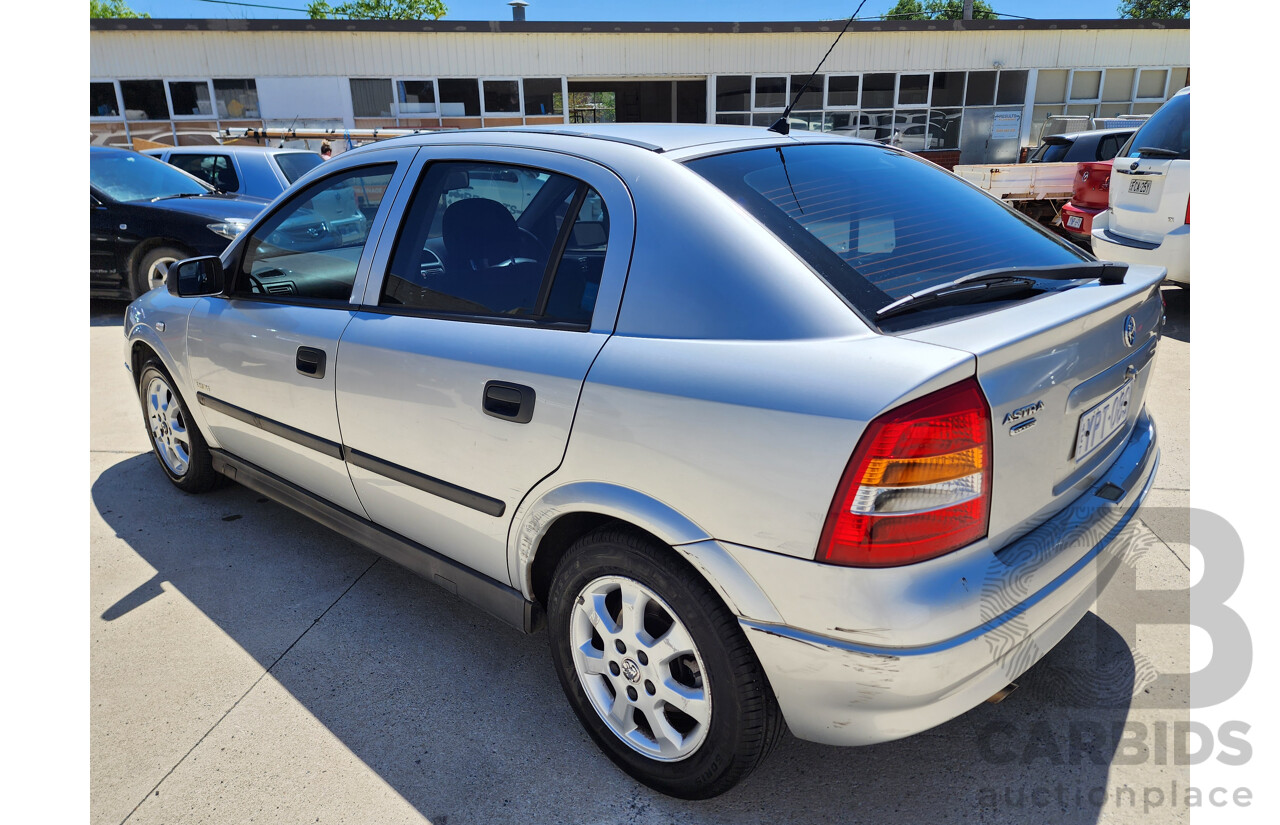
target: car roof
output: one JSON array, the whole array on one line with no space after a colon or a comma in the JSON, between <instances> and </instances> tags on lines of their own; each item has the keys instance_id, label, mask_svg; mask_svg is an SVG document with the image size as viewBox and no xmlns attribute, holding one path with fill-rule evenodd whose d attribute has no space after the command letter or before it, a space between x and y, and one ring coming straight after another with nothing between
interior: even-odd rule
<instances>
[{"instance_id":1,"label":"car roof","mask_svg":"<svg viewBox=\"0 0 1280 825\"><path fill-rule=\"evenodd\" d=\"M482 129L423 132L386 139L377 143L404 142L427 145L437 136L472 135L482 140L507 141L512 133L555 136L586 140L602 140L631 145L659 153L669 152L720 143L761 142L776 142L787 137L762 127L698 124L648 123L607 124L595 123L546 126L491 127ZM796 130L789 138L806 141L814 140L865 143L870 141L825 133Z\"/></svg>"},{"instance_id":2,"label":"car roof","mask_svg":"<svg viewBox=\"0 0 1280 825\"><path fill-rule=\"evenodd\" d=\"M215 144L195 144L197 145L167 146L150 148L142 151L148 154L167 152L183 154L188 153L200 153L215 150L222 152L240 153L273 154L289 153L318 154L317 151L286 147L275 147L255 145Z\"/></svg>"},{"instance_id":3,"label":"car roof","mask_svg":"<svg viewBox=\"0 0 1280 825\"><path fill-rule=\"evenodd\" d=\"M1142 121L1135 121L1133 126L1117 127L1105 129L1088 130L1084 131L1046 135L1044 139L1053 138L1067 138L1072 140L1076 140L1087 137L1098 137L1115 134L1126 133L1133 133L1141 125Z\"/></svg>"}]
</instances>

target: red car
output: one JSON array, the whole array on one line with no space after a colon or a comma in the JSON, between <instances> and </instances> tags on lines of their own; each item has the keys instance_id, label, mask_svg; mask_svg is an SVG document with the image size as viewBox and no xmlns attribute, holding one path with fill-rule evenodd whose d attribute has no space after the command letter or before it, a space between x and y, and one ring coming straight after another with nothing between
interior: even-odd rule
<instances>
[{"instance_id":1,"label":"red car","mask_svg":"<svg viewBox=\"0 0 1280 825\"><path fill-rule=\"evenodd\" d=\"M1078 163L1073 185L1072 199L1063 207L1061 214L1061 226L1067 236L1088 249L1093 217L1106 209L1108 205L1112 160Z\"/></svg>"}]
</instances>

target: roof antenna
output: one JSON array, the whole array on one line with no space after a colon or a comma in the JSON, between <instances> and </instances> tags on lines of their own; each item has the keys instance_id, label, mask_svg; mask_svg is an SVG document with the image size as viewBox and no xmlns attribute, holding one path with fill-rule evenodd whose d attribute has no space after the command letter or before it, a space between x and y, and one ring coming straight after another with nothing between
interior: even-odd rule
<instances>
[{"instance_id":1,"label":"roof antenna","mask_svg":"<svg viewBox=\"0 0 1280 825\"><path fill-rule=\"evenodd\" d=\"M768 129L782 135L789 134L790 129L788 117L801 96L808 88L813 79L821 68L825 61L864 5L867 0L862 0L858 7L846 22L844 27L818 65L786 108L780 118Z\"/></svg>"}]
</instances>

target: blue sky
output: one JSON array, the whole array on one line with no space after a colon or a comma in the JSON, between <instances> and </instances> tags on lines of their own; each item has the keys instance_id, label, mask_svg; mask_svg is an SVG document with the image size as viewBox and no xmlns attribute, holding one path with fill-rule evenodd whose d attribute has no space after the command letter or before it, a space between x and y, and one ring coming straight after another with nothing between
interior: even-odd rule
<instances>
[{"instance_id":1,"label":"blue sky","mask_svg":"<svg viewBox=\"0 0 1280 825\"><path fill-rule=\"evenodd\" d=\"M529 0L528 20L653 20L657 21L704 20L740 21L833 19L846 17L857 7L858 2L822 0L781 4L776 0L704 0L695 4L684 0ZM127 0L135 11L148 13L154 18L172 17L249 18L304 18L308 0L240 0L245 3L284 8L264 8L203 0ZM1119 0L1072 0L1068 3L1055 0L988 0L994 10L1003 14L1045 19L1065 16L1080 19L1116 18ZM508 20L512 16L505 0L444 0L448 10L447 18L462 20ZM859 18L872 17L887 12L897 0L867 0ZM330 5L338 5L342 0L330 0Z\"/></svg>"}]
</instances>

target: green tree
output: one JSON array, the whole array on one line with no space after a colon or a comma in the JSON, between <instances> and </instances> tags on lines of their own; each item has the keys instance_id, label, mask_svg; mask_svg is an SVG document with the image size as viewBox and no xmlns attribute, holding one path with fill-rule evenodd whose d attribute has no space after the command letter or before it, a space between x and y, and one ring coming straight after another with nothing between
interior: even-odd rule
<instances>
[{"instance_id":1,"label":"green tree","mask_svg":"<svg viewBox=\"0 0 1280 825\"><path fill-rule=\"evenodd\" d=\"M897 4L881 18L887 20L927 20L931 19L950 20L963 18L963 0L898 0ZM974 0L973 19L998 19L997 15L989 4L983 0Z\"/></svg>"},{"instance_id":2,"label":"green tree","mask_svg":"<svg viewBox=\"0 0 1280 825\"><path fill-rule=\"evenodd\" d=\"M1189 15L1190 7L1190 0L1123 0L1117 10L1121 18L1150 19L1184 19Z\"/></svg>"},{"instance_id":3,"label":"green tree","mask_svg":"<svg viewBox=\"0 0 1280 825\"><path fill-rule=\"evenodd\" d=\"M353 0L333 6L326 0L313 0L308 7L308 13L311 19L326 19L332 17L344 17L350 19L418 20L427 19L440 19L448 12L443 0Z\"/></svg>"},{"instance_id":4,"label":"green tree","mask_svg":"<svg viewBox=\"0 0 1280 825\"><path fill-rule=\"evenodd\" d=\"M150 18L149 14L135 12L126 4L125 0L90 0L90 18Z\"/></svg>"}]
</instances>

